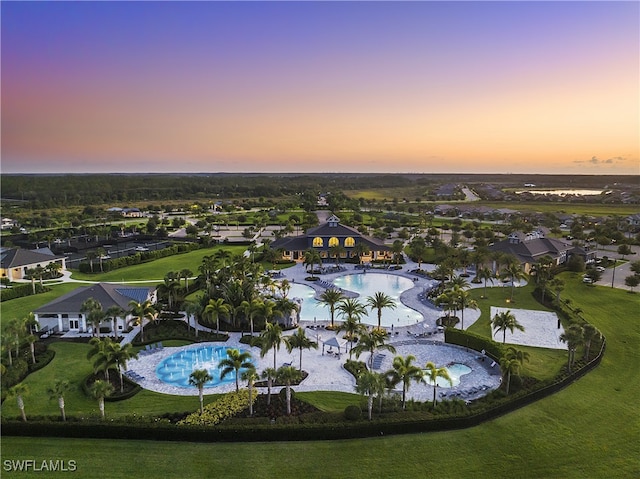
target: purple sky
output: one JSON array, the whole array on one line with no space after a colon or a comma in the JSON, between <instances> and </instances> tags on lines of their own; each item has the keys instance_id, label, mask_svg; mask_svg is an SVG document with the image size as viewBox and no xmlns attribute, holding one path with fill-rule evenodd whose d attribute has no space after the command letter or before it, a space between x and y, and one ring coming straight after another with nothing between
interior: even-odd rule
<instances>
[{"instance_id":1,"label":"purple sky","mask_svg":"<svg viewBox=\"0 0 640 479\"><path fill-rule=\"evenodd\" d=\"M51 2L2 2L2 172L245 172L494 172L639 174L640 3L634 2Z\"/></svg>"}]
</instances>

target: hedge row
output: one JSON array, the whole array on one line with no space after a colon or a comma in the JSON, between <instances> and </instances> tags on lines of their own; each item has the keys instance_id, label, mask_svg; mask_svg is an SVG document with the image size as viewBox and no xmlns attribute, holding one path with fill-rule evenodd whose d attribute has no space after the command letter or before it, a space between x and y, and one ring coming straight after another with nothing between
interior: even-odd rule
<instances>
[{"instance_id":1,"label":"hedge row","mask_svg":"<svg viewBox=\"0 0 640 479\"><path fill-rule=\"evenodd\" d=\"M489 357L496 361L500 360L504 354L504 346L489 338L463 330L452 328L445 328L445 342L469 348L479 352L484 350Z\"/></svg>"},{"instance_id":2,"label":"hedge row","mask_svg":"<svg viewBox=\"0 0 640 479\"><path fill-rule=\"evenodd\" d=\"M43 286L38 282L37 282L32 285L31 283L27 283L15 284L10 288L4 288L0 289L0 302L6 301L19 298L50 291L50 289ZM34 285L35 287L35 294L34 291Z\"/></svg>"}]
</instances>

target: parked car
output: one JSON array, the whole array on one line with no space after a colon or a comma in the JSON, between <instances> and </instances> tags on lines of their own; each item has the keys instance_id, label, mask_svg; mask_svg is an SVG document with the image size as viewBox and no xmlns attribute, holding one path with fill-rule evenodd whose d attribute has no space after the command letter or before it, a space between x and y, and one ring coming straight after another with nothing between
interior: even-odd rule
<instances>
[{"instance_id":1,"label":"parked car","mask_svg":"<svg viewBox=\"0 0 640 479\"><path fill-rule=\"evenodd\" d=\"M601 266L600 266L596 267L596 269L597 271L602 273L603 272L605 271L605 268Z\"/></svg>"},{"instance_id":2,"label":"parked car","mask_svg":"<svg viewBox=\"0 0 640 479\"><path fill-rule=\"evenodd\" d=\"M594 282L592 278L588 277L584 277L582 281L583 283L592 284Z\"/></svg>"}]
</instances>

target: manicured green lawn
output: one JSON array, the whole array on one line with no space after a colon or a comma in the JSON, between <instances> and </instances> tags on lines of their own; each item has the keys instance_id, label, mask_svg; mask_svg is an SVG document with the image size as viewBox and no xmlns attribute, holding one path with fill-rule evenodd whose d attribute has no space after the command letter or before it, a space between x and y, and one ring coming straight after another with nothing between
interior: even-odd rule
<instances>
[{"instance_id":1,"label":"manicured green lawn","mask_svg":"<svg viewBox=\"0 0 640 479\"><path fill-rule=\"evenodd\" d=\"M65 283L51 286L52 290L45 293L14 299L0 303L0 331L3 330L7 323L14 318L21 318L25 317L32 311L54 299L73 290L82 285L78 283Z\"/></svg>"},{"instance_id":2,"label":"manicured green lawn","mask_svg":"<svg viewBox=\"0 0 640 479\"><path fill-rule=\"evenodd\" d=\"M146 263L131 266L104 273L92 274L85 274L78 272L73 272L72 279L93 281L97 282L146 281L153 283L162 282L167 273L173 271L180 271L184 269L190 269L196 277L198 274L198 268L202 263L203 256L213 255L219 249L223 249L227 250L232 254L241 254L246 250L246 246L234 246L221 245L210 248L201 249L156 260ZM94 269L99 271L99 263L94 260Z\"/></svg>"},{"instance_id":3,"label":"manicured green lawn","mask_svg":"<svg viewBox=\"0 0 640 479\"><path fill-rule=\"evenodd\" d=\"M640 396L640 323L638 319L640 296L604 287L589 287L564 275L567 285L562 294L584 309L584 316L601 330L608 339L606 355L599 367L557 394L495 420L467 430L344 441L324 441L291 443L201 444L141 441L75 440L55 438L2 438L2 459L75 459L79 465L76 477L112 478L117 477L234 477L357 478L384 477L420 478L436 476L440 478L494 477L545 478L600 478L640 476L640 428L638 400ZM156 408L155 399L148 398L149 408ZM108 403L107 414L112 412Z\"/></svg>"}]
</instances>

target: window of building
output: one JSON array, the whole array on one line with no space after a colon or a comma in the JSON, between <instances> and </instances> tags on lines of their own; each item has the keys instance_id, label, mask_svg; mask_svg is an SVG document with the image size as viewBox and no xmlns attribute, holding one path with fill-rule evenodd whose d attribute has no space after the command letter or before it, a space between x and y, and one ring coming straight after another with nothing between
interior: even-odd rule
<instances>
[{"instance_id":1,"label":"window of building","mask_svg":"<svg viewBox=\"0 0 640 479\"><path fill-rule=\"evenodd\" d=\"M354 247L355 245L355 241L353 237L348 237L345 239L344 246L347 247Z\"/></svg>"},{"instance_id":2,"label":"window of building","mask_svg":"<svg viewBox=\"0 0 640 479\"><path fill-rule=\"evenodd\" d=\"M337 246L339 245L339 241L338 238L334 237L331 237L329 240L329 244L328 242L329 247Z\"/></svg>"},{"instance_id":3,"label":"window of building","mask_svg":"<svg viewBox=\"0 0 640 479\"><path fill-rule=\"evenodd\" d=\"M315 237L313 240L313 244L312 242L313 247L323 247L323 239L320 237Z\"/></svg>"}]
</instances>

